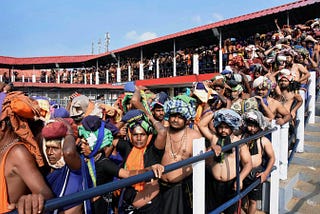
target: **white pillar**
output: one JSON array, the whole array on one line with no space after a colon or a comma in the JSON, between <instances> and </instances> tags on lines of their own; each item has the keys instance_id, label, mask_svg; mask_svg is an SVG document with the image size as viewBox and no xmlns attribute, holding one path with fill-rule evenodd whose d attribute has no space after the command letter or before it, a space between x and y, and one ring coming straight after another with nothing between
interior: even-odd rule
<instances>
[{"instance_id":1,"label":"white pillar","mask_svg":"<svg viewBox=\"0 0 320 214\"><path fill-rule=\"evenodd\" d=\"M173 61L173 75L174 77L177 76L177 72L176 67L177 63L176 62L176 58L174 54Z\"/></svg>"},{"instance_id":2,"label":"white pillar","mask_svg":"<svg viewBox=\"0 0 320 214\"><path fill-rule=\"evenodd\" d=\"M89 75L90 81L90 85L94 84L93 83L93 76L91 72Z\"/></svg>"},{"instance_id":3,"label":"white pillar","mask_svg":"<svg viewBox=\"0 0 320 214\"><path fill-rule=\"evenodd\" d=\"M275 125L278 129L276 131L272 132L272 145L274 150L275 156L275 161L274 165L276 168L276 170L273 170L271 173L270 195L270 200L269 198L270 204L269 213L276 214L279 212L279 156L280 150L280 126L275 124L275 122L273 119L272 123L274 128Z\"/></svg>"},{"instance_id":4,"label":"white pillar","mask_svg":"<svg viewBox=\"0 0 320 214\"><path fill-rule=\"evenodd\" d=\"M131 65L129 65L128 68L128 80L130 83L131 79Z\"/></svg>"},{"instance_id":5,"label":"white pillar","mask_svg":"<svg viewBox=\"0 0 320 214\"><path fill-rule=\"evenodd\" d=\"M98 85L99 85L99 72L95 72L95 84Z\"/></svg>"},{"instance_id":6,"label":"white pillar","mask_svg":"<svg viewBox=\"0 0 320 214\"><path fill-rule=\"evenodd\" d=\"M116 80L117 82L121 82L121 71L120 66L117 67Z\"/></svg>"},{"instance_id":7,"label":"white pillar","mask_svg":"<svg viewBox=\"0 0 320 214\"><path fill-rule=\"evenodd\" d=\"M289 128L289 124L288 122L281 126L280 133L280 148L279 167L279 177L281 180L285 180L287 179L288 161L288 144Z\"/></svg>"},{"instance_id":8,"label":"white pillar","mask_svg":"<svg viewBox=\"0 0 320 214\"><path fill-rule=\"evenodd\" d=\"M0 75L0 82L3 82L3 75Z\"/></svg>"},{"instance_id":9,"label":"white pillar","mask_svg":"<svg viewBox=\"0 0 320 214\"><path fill-rule=\"evenodd\" d=\"M219 42L219 72L220 74L223 70L223 60L222 45L222 33L220 29Z\"/></svg>"},{"instance_id":10,"label":"white pillar","mask_svg":"<svg viewBox=\"0 0 320 214\"><path fill-rule=\"evenodd\" d=\"M106 83L109 84L109 70L106 70Z\"/></svg>"},{"instance_id":11,"label":"white pillar","mask_svg":"<svg viewBox=\"0 0 320 214\"><path fill-rule=\"evenodd\" d=\"M22 82L25 82L25 77L26 76L22 75ZM2 81L2 80L1 79L1 81Z\"/></svg>"},{"instance_id":12,"label":"white pillar","mask_svg":"<svg viewBox=\"0 0 320 214\"><path fill-rule=\"evenodd\" d=\"M70 84L73 84L73 71L71 71L70 74Z\"/></svg>"},{"instance_id":13,"label":"white pillar","mask_svg":"<svg viewBox=\"0 0 320 214\"><path fill-rule=\"evenodd\" d=\"M310 100L308 108L310 112L310 115L308 123L313 124L315 123L315 110L316 92L316 73L315 71L311 71L310 74L311 74L310 79L311 80L308 91L311 96L311 100Z\"/></svg>"},{"instance_id":14,"label":"white pillar","mask_svg":"<svg viewBox=\"0 0 320 214\"><path fill-rule=\"evenodd\" d=\"M60 75L61 77L60 73L58 73L57 78L57 83L60 83Z\"/></svg>"},{"instance_id":15,"label":"white pillar","mask_svg":"<svg viewBox=\"0 0 320 214\"><path fill-rule=\"evenodd\" d=\"M144 69L143 68L144 64L140 62L139 65L139 80L143 80L144 78Z\"/></svg>"},{"instance_id":16,"label":"white pillar","mask_svg":"<svg viewBox=\"0 0 320 214\"><path fill-rule=\"evenodd\" d=\"M85 71L83 78L84 80L84 84L87 84L87 76Z\"/></svg>"},{"instance_id":17,"label":"white pillar","mask_svg":"<svg viewBox=\"0 0 320 214\"><path fill-rule=\"evenodd\" d=\"M197 54L193 54L193 74L199 75L199 55Z\"/></svg>"},{"instance_id":18,"label":"white pillar","mask_svg":"<svg viewBox=\"0 0 320 214\"><path fill-rule=\"evenodd\" d=\"M205 160L204 160L197 162L192 165L193 167L193 214L204 214L205 212ZM197 156L204 153L205 151L205 140L202 136L202 138L193 140L193 156Z\"/></svg>"},{"instance_id":19,"label":"white pillar","mask_svg":"<svg viewBox=\"0 0 320 214\"><path fill-rule=\"evenodd\" d=\"M296 152L304 152L304 130L305 112L305 91L303 90L299 90L299 94L301 95L303 102L301 106L297 111L297 120L299 120L300 121L297 128L297 139L299 139L299 144L298 144Z\"/></svg>"},{"instance_id":20,"label":"white pillar","mask_svg":"<svg viewBox=\"0 0 320 214\"><path fill-rule=\"evenodd\" d=\"M159 75L160 71L159 59L156 59L156 77L157 79L160 77L160 73Z\"/></svg>"},{"instance_id":21,"label":"white pillar","mask_svg":"<svg viewBox=\"0 0 320 214\"><path fill-rule=\"evenodd\" d=\"M45 83L48 83L48 75L46 73L45 78Z\"/></svg>"}]
</instances>

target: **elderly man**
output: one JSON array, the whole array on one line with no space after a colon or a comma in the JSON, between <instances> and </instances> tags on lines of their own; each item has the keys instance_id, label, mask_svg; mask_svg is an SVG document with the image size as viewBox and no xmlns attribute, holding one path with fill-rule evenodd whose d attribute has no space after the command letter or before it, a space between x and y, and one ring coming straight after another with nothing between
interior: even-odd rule
<instances>
[{"instance_id":1,"label":"elderly man","mask_svg":"<svg viewBox=\"0 0 320 214\"><path fill-rule=\"evenodd\" d=\"M210 211L218 207L236 195L236 173L237 175L235 148L221 153L221 148L240 140L240 138L234 134L234 130L238 129L240 125L241 119L240 115L234 111L229 109L222 109L215 112L214 115L209 114L200 122L199 127L204 136L212 143L209 149L214 149L216 156L207 160L208 175L209 179L206 196L207 211ZM239 176L240 185L239 188L242 189L243 182L244 178L248 175L252 168L252 164L249 151L246 145L242 144L239 149L240 156L241 170ZM234 204L226 209L223 213L234 213L238 205ZM214 126L216 130L216 133L212 133L209 129L208 125L212 120L212 116L214 119Z\"/></svg>"},{"instance_id":2,"label":"elderly man","mask_svg":"<svg viewBox=\"0 0 320 214\"><path fill-rule=\"evenodd\" d=\"M17 208L20 213L41 213L43 209L44 200L51 198L53 195L38 167L42 167L44 164L38 144L35 138L36 130L37 126L30 128L31 123L36 123L30 118L40 117L40 107L21 92L11 92L6 95L1 106L0 129L0 175L0 186L1 191L0 198L0 213L6 213L13 209Z\"/></svg>"}]
</instances>

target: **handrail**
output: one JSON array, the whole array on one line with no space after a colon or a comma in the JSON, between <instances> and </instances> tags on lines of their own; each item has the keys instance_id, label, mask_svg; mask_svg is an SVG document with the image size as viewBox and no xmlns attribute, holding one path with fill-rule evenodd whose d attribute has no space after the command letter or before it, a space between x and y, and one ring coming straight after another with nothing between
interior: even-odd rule
<instances>
[{"instance_id":1,"label":"handrail","mask_svg":"<svg viewBox=\"0 0 320 214\"><path fill-rule=\"evenodd\" d=\"M256 180L246 188L234 197L228 201L221 205L217 208L209 213L210 214L216 214L220 213L226 209L227 208L234 204L234 203L238 201L245 196L254 188L261 182L261 177L258 177L257 180ZM271 171L270 173L275 170L276 170L276 167L274 166Z\"/></svg>"},{"instance_id":2,"label":"handrail","mask_svg":"<svg viewBox=\"0 0 320 214\"><path fill-rule=\"evenodd\" d=\"M149 171L142 174L137 175L127 178L108 183L92 188L87 189L87 190L75 193L57 198L51 199L45 202L44 211L51 211L64 206L75 203L83 201L118 189L140 182L152 179L154 175L153 171ZM197 156L193 157L171 164L164 167L164 174L169 172L190 164L203 160L209 157L214 155L214 151L209 151ZM249 141L266 135L278 129L276 127L272 128L272 129L258 133L249 137L240 140L228 145L224 146L221 151L224 152Z\"/></svg>"}]
</instances>

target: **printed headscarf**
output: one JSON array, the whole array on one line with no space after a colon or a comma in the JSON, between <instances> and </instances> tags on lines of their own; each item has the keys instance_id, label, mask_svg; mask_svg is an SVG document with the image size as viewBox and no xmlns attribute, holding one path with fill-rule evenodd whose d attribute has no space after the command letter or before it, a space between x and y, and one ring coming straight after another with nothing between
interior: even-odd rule
<instances>
[{"instance_id":1,"label":"printed headscarf","mask_svg":"<svg viewBox=\"0 0 320 214\"><path fill-rule=\"evenodd\" d=\"M262 130L264 130L271 127L271 124L269 122L260 111L255 110L251 110L247 112L246 112L242 115L244 126L247 127L248 122L252 122L257 124L260 128Z\"/></svg>"},{"instance_id":2,"label":"printed headscarf","mask_svg":"<svg viewBox=\"0 0 320 214\"><path fill-rule=\"evenodd\" d=\"M186 95L181 95L174 97L172 100L165 102L164 108L165 114L165 118L170 118L168 117L172 114L179 113L186 119L189 120L194 118L196 113L195 111L196 101L195 99Z\"/></svg>"},{"instance_id":3,"label":"printed headscarf","mask_svg":"<svg viewBox=\"0 0 320 214\"><path fill-rule=\"evenodd\" d=\"M268 88L266 89L271 90L271 85L272 87L271 79L270 81L267 77L263 76L261 76L259 77L253 81L253 88Z\"/></svg>"},{"instance_id":4,"label":"printed headscarf","mask_svg":"<svg viewBox=\"0 0 320 214\"><path fill-rule=\"evenodd\" d=\"M87 141L90 147L91 151L93 151L97 143L99 131L100 128L102 123L101 122L102 119L97 116L93 115L89 115L83 119L81 123L83 124L78 127L78 132L79 137L84 137ZM104 128L104 134L100 148L98 148L98 150L103 148L112 144L113 138L112 132L108 129Z\"/></svg>"},{"instance_id":5,"label":"printed headscarf","mask_svg":"<svg viewBox=\"0 0 320 214\"><path fill-rule=\"evenodd\" d=\"M233 130L238 129L241 124L241 116L237 113L234 111L230 109L220 109L214 113L214 127L218 127L220 124L224 122L225 123Z\"/></svg>"},{"instance_id":6,"label":"printed headscarf","mask_svg":"<svg viewBox=\"0 0 320 214\"><path fill-rule=\"evenodd\" d=\"M130 110L123 116L122 121L129 124L127 125L132 132L134 128L139 125L140 126L145 130L147 134L152 134L153 132L153 127L150 123L147 117L143 111L136 109L132 109L134 110Z\"/></svg>"}]
</instances>

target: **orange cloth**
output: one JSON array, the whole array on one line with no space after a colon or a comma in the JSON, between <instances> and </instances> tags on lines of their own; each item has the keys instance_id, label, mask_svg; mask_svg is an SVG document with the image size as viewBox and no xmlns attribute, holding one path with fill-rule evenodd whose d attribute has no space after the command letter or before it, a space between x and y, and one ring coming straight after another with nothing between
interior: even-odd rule
<instances>
[{"instance_id":1,"label":"orange cloth","mask_svg":"<svg viewBox=\"0 0 320 214\"><path fill-rule=\"evenodd\" d=\"M125 164L125 168L128 170L140 170L144 169L144 155L145 151L151 140L153 135L149 135L145 147L141 148L137 148L134 146L130 152L128 156ZM145 182L141 182L133 185L136 190L138 191L142 191L144 188ZM129 137L131 140L131 136L129 133ZM130 134L130 131L129 132Z\"/></svg>"},{"instance_id":2,"label":"orange cloth","mask_svg":"<svg viewBox=\"0 0 320 214\"><path fill-rule=\"evenodd\" d=\"M43 158L40 151L38 143L35 139L33 134L28 124L28 119L22 117L13 112L11 105L11 101L17 98L21 100L25 100L26 102L24 103L31 103L33 104L28 107L32 108L35 115L35 118L40 118L40 106L35 103L33 103L31 99L23 94L23 92L19 91L15 91L7 94L6 98L4 100L2 107L1 115L0 120L2 120L8 117L9 118L14 131L20 138L24 143L26 147L34 157L39 167L43 166L44 164Z\"/></svg>"},{"instance_id":3,"label":"orange cloth","mask_svg":"<svg viewBox=\"0 0 320 214\"><path fill-rule=\"evenodd\" d=\"M0 190L1 188L0 195L0 213L4 213L9 212L8 207L9 203L8 198L7 187L5 177L5 164L7 156L9 152L14 145L23 144L23 143L18 142L13 144L12 144L3 155L2 162L1 160L0 167Z\"/></svg>"}]
</instances>

